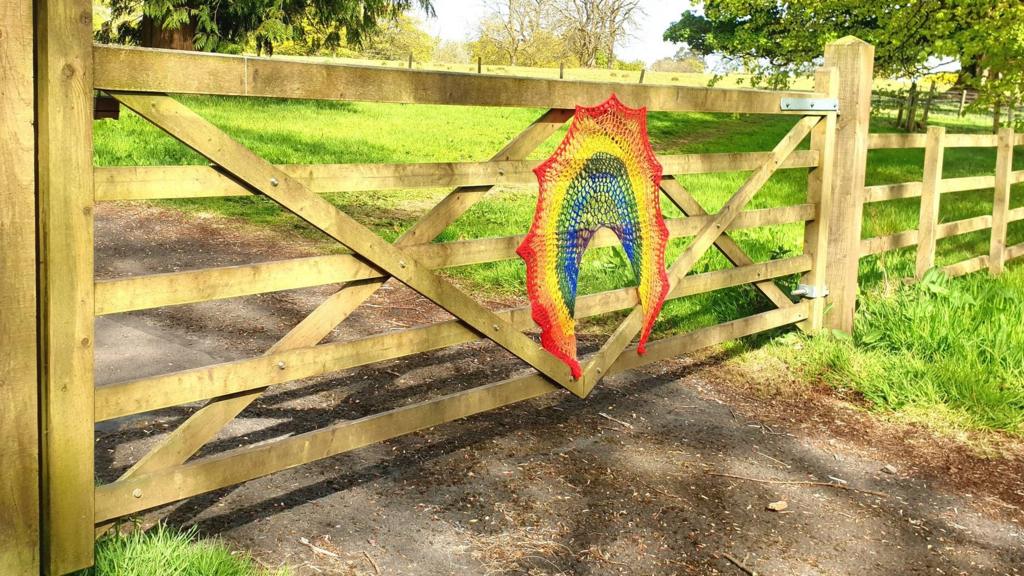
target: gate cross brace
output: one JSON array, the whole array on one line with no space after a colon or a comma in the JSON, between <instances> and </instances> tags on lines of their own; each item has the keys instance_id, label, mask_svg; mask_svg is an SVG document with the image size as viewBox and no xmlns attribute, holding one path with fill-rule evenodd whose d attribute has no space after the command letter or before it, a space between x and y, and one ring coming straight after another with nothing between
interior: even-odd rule
<instances>
[{"instance_id":1,"label":"gate cross brace","mask_svg":"<svg viewBox=\"0 0 1024 576\"><path fill-rule=\"evenodd\" d=\"M117 480L122 481L134 476L183 464L187 460L265 391L264 387L240 393L215 398L196 411ZM383 279L347 283L326 299L304 319L269 349L267 353L314 345L322 340L360 304L367 299L384 283ZM431 241L494 187L488 186L461 186L454 189L396 241L398 245L413 244ZM524 159L575 114L573 109L550 109L543 114L492 157L490 161L500 161ZM98 534L109 528L110 523L98 527Z\"/></svg>"},{"instance_id":2,"label":"gate cross brace","mask_svg":"<svg viewBox=\"0 0 1024 576\"><path fill-rule=\"evenodd\" d=\"M667 177L662 180L662 190L675 206L687 216L705 216L709 214L691 194L675 178ZM727 233L723 233L715 242L715 246L731 264L737 267L753 265L755 261L749 256L742 249ZM766 280L753 285L778 308L786 308L796 304L771 280Z\"/></svg>"}]
</instances>

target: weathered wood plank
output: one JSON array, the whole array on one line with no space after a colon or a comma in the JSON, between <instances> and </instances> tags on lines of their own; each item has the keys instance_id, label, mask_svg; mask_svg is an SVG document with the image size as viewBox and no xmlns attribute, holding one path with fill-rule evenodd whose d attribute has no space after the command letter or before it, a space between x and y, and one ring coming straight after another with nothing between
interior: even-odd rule
<instances>
[{"instance_id":1,"label":"weathered wood plank","mask_svg":"<svg viewBox=\"0 0 1024 576\"><path fill-rule=\"evenodd\" d=\"M533 341L447 281L441 278L397 247L386 241L283 172L278 170L192 111L169 97L112 92L109 93L131 109L237 177L247 182L310 224L321 230L470 325L556 382L568 388L575 385L568 367Z\"/></svg>"},{"instance_id":2,"label":"weathered wood plank","mask_svg":"<svg viewBox=\"0 0 1024 576\"><path fill-rule=\"evenodd\" d=\"M781 108L781 97L814 97L807 92L709 88L626 83L589 82L329 64L235 56L97 45L94 49L96 89L135 92L176 93L456 105L503 106L573 109L577 104L592 105L602 102L613 92L626 104L633 107L645 106L652 111L688 111L757 114L789 114Z\"/></svg>"},{"instance_id":3,"label":"weathered wood plank","mask_svg":"<svg viewBox=\"0 0 1024 576\"><path fill-rule=\"evenodd\" d=\"M921 194L922 182L904 182L895 184L868 186L864 188L865 192L864 203L919 197Z\"/></svg>"},{"instance_id":4,"label":"weathered wood plank","mask_svg":"<svg viewBox=\"0 0 1024 576\"><path fill-rule=\"evenodd\" d=\"M0 21L4 29L0 36L0 158L0 268L0 340L4 349L0 352L0 462L4 464L0 470L0 574L38 574L40 570L38 390L37 370L36 279L36 225L33 28L33 2L26 0L0 1Z\"/></svg>"},{"instance_id":5,"label":"weathered wood plank","mask_svg":"<svg viewBox=\"0 0 1024 576\"><path fill-rule=\"evenodd\" d=\"M977 176L942 179L938 184L938 193L947 193L985 189L994 187L996 182L995 176L984 175L986 176Z\"/></svg>"},{"instance_id":6,"label":"weathered wood plank","mask_svg":"<svg viewBox=\"0 0 1024 576\"><path fill-rule=\"evenodd\" d=\"M837 123L835 161L832 186L832 209L829 215L829 229L827 285L830 292L827 302L826 327L848 333L852 332L857 293L864 192L865 171L869 144L869 129L874 47L852 36L825 45L824 66L837 68L839 72L839 101L840 115Z\"/></svg>"},{"instance_id":7,"label":"weathered wood plank","mask_svg":"<svg viewBox=\"0 0 1024 576\"><path fill-rule=\"evenodd\" d=\"M915 277L920 280L928 270L934 266L936 249L936 229L938 222L940 207L940 189L943 165L945 128L940 126L930 126L927 133L927 145L925 150L924 171L921 200L919 213L918 240L915 269Z\"/></svg>"},{"instance_id":8,"label":"weathered wood plank","mask_svg":"<svg viewBox=\"0 0 1024 576\"><path fill-rule=\"evenodd\" d=\"M1006 247L1005 252L1004 250L1005 261L1009 261L1024 256L1024 243L1020 243L1018 244Z\"/></svg>"},{"instance_id":9,"label":"weathered wood plank","mask_svg":"<svg viewBox=\"0 0 1024 576\"><path fill-rule=\"evenodd\" d=\"M337 283L383 278L386 274L352 255L340 254L180 272L135 276L96 282L95 302L96 314L101 315L166 306L176 305ZM406 247L407 252L429 268L447 268L517 258L515 250L525 236L514 236L439 243L418 244ZM734 221L728 230L802 222L813 218L815 207L810 204L744 211ZM693 236L709 219L709 215L667 221L671 237ZM596 248L618 245L618 239L610 231L600 230L589 247Z\"/></svg>"},{"instance_id":10,"label":"weathered wood plank","mask_svg":"<svg viewBox=\"0 0 1024 576\"><path fill-rule=\"evenodd\" d=\"M998 138L997 161L994 178L994 196L992 216L991 220L992 226L988 264L990 274L999 275L1004 271L1006 242L1009 219L1009 207L1011 192L1011 178L1013 158L1013 150L1014 132L1012 127L1006 127L999 129Z\"/></svg>"},{"instance_id":11,"label":"weathered wood plank","mask_svg":"<svg viewBox=\"0 0 1024 576\"><path fill-rule=\"evenodd\" d=\"M918 148L924 148L926 143L926 138L924 134L886 133L873 133L868 136L867 144L869 149Z\"/></svg>"},{"instance_id":12,"label":"weathered wood plank","mask_svg":"<svg viewBox=\"0 0 1024 576\"><path fill-rule=\"evenodd\" d=\"M916 245L918 241L918 230L908 230L888 235L864 239L861 244L863 256L894 250ZM992 218L989 214L976 217L938 224L935 228L935 238L940 239L976 232L991 228ZM1024 210L1016 214L1020 219L1024 219Z\"/></svg>"},{"instance_id":13,"label":"weathered wood plank","mask_svg":"<svg viewBox=\"0 0 1024 576\"><path fill-rule=\"evenodd\" d=\"M954 277L976 272L988 268L988 254L976 257L943 267L942 270L949 276Z\"/></svg>"},{"instance_id":14,"label":"weathered wood plank","mask_svg":"<svg viewBox=\"0 0 1024 576\"><path fill-rule=\"evenodd\" d=\"M501 161L448 163L292 165L276 165L316 193L332 192L460 186L536 185L536 176L532 171L540 162L535 160L507 160ZM95 192L97 201L143 200L253 195L251 189L211 166L137 166L133 167L104 167L95 169ZM718 153L659 156L666 174L677 175L752 170L767 158L768 152ZM794 152L781 168L805 168L817 165L817 152L808 150Z\"/></svg>"},{"instance_id":15,"label":"weathered wood plank","mask_svg":"<svg viewBox=\"0 0 1024 576\"><path fill-rule=\"evenodd\" d=\"M326 428L256 446L237 449L169 469L143 474L98 487L96 521L102 522L265 475L406 434L553 392L559 389L535 373L456 393L352 421L341 422ZM615 373L733 339L807 319L807 304L802 304L763 313L650 343L646 355L640 356L634 351L625 352L608 370Z\"/></svg>"},{"instance_id":16,"label":"weathered wood plank","mask_svg":"<svg viewBox=\"0 0 1024 576\"><path fill-rule=\"evenodd\" d=\"M811 132L811 149L819 152L821 161L819 166L809 171L808 180L807 201L817 208L816 218L806 224L804 232L804 253L813 259L812 269L803 276L802 283L820 293L827 293L828 235L829 216L832 209L832 191L835 156L837 114L828 114ZM839 81L837 68L831 67L818 70L815 76L815 89L838 99ZM798 325L802 330L810 332L818 331L824 326L826 297L810 298L810 311L808 320Z\"/></svg>"},{"instance_id":17,"label":"weathered wood plank","mask_svg":"<svg viewBox=\"0 0 1024 576\"><path fill-rule=\"evenodd\" d=\"M453 320L354 341L273 351L263 356L98 387L96 394L96 421L102 421L219 396L224 396L382 361L477 340L481 336L457 320ZM810 257L802 256L688 276L679 283L668 297L672 299L805 272L810 266ZM584 318L628 308L637 304L636 290L631 287L582 296L577 300L577 318ZM529 307L497 312L520 330L535 328Z\"/></svg>"},{"instance_id":18,"label":"weathered wood plank","mask_svg":"<svg viewBox=\"0 0 1024 576\"><path fill-rule=\"evenodd\" d=\"M93 97L91 3L84 0L42 0L36 3L38 179L40 226L40 255L41 365L43 430L42 461L43 571L50 574L62 574L92 565L93 558L94 444L93 399L93 286L92 101Z\"/></svg>"}]
</instances>

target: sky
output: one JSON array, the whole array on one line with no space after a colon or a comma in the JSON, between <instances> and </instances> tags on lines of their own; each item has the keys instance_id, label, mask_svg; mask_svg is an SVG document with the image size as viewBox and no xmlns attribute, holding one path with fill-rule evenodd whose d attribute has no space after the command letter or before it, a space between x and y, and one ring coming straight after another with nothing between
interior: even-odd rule
<instances>
[{"instance_id":1,"label":"sky","mask_svg":"<svg viewBox=\"0 0 1024 576\"><path fill-rule=\"evenodd\" d=\"M618 48L617 57L626 61L641 60L649 65L658 59L674 55L678 47L662 40L665 29L674 21L678 20L682 12L690 7L690 3L685 1L657 0L640 0L644 13L638 20L638 24L633 33L633 37L626 40ZM433 35L448 40L464 41L469 40L476 30L478 22L487 14L486 3L482 0L433 0L437 18L425 18L425 29Z\"/></svg>"}]
</instances>

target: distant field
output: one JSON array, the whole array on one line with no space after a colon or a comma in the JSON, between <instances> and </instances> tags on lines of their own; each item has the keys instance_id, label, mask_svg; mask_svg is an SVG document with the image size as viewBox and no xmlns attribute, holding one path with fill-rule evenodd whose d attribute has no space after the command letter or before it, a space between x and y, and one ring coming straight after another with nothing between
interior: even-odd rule
<instances>
[{"instance_id":1,"label":"distant field","mask_svg":"<svg viewBox=\"0 0 1024 576\"><path fill-rule=\"evenodd\" d=\"M184 102L266 159L279 163L410 162L485 160L540 114L541 110L271 100L254 98L182 97ZM652 143L658 153L762 151L771 149L794 122L792 118L736 115L651 113L648 121ZM1019 432L1024 408L1006 400L1024 388L1020 372L992 369L988 396L973 395L964 378L953 380L942 370L929 373L929 388L868 396L880 406L908 411L933 403L965 416L956 421ZM95 162L100 165L203 164L203 159L127 111L120 120L95 122ZM395 238L449 191L436 188L325 194L326 198L388 238ZM827 352L837 349L823 340L813 340L821 349L808 373L832 381L836 378L865 393L880 390L878 377L884 374L887 388L920 381L921 374L910 370L905 353L928 366L940 365L914 349L879 351L876 344L852 343L852 355L898 354L890 359L833 366ZM535 188L498 188L444 232L441 241L524 233L535 208ZM716 324L771 307L752 287L739 287L674 301L667 304L655 330L662 334ZM896 310L880 326L894 332L891 342L909 343L914 337L899 339L901 327L918 330L918 324L891 321L901 307L919 300L921 295L892 288L913 271L913 249L863 259L860 270L866 303L894 297ZM262 196L163 202L178 209L229 216L318 238L319 234ZM517 260L460 268L445 272L478 292L520 297L526 293L523 263ZM802 226L792 225L737 231L733 237L757 261L797 254L802 251ZM588 250L580 279L580 293L591 293L633 283L621 249ZM867 175L868 185L921 179L923 150L879 150L870 153ZM917 227L918 204L914 199L867 206L863 236L869 237ZM746 172L681 176L680 180L711 212L718 209L746 178ZM773 177L751 203L750 209L804 202L807 170L783 170ZM996 157L992 149L954 149L946 152L945 177L992 174ZM943 195L941 220L948 221L990 213L992 190ZM982 308L1005 311L999 293L1019 294L1024 282L1024 266L1016 264L1005 274L1002 292L976 287L956 305L976 299ZM988 252L988 233L984 232L939 241L938 265ZM956 308L935 297L936 326L944 326L955 336ZM991 333L979 346L1024 346L1024 332ZM713 250L696 265L696 273L730 266ZM552 151L564 133L555 134L532 157L541 158ZM1009 243L1024 242L1024 222L1011 224ZM685 248L687 239L672 241L667 254L671 260ZM961 366L968 350L961 346L950 357L951 366ZM875 118L872 131L890 131L890 120ZM858 325L870 333L874 316L858 315ZM982 125L956 125L950 131L985 131ZM953 286L984 284L984 277L954 281ZM587 329L604 329L607 319L586 322ZM679 211L664 202L665 217L680 217ZM1024 195L1015 189L1012 207L1024 205ZM942 385L948 381L960 387L944 395ZM1015 169L1024 168L1024 155L1017 154ZM324 238L324 251L341 249ZM858 371L858 366L883 367L874 371ZM782 283L795 288L796 277ZM808 360L803 354L793 362Z\"/></svg>"}]
</instances>

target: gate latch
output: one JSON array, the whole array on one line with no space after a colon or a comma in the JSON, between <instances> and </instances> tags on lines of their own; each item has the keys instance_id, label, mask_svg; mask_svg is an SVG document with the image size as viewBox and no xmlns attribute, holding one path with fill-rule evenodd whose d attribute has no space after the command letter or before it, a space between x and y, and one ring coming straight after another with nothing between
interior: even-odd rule
<instances>
[{"instance_id":1,"label":"gate latch","mask_svg":"<svg viewBox=\"0 0 1024 576\"><path fill-rule=\"evenodd\" d=\"M784 111L838 111L838 100L834 98L781 98L781 109Z\"/></svg>"},{"instance_id":2,"label":"gate latch","mask_svg":"<svg viewBox=\"0 0 1024 576\"><path fill-rule=\"evenodd\" d=\"M798 297L810 299L821 298L828 296L828 290L825 286L820 289L813 285L803 284L799 284L796 290L792 291L791 294Z\"/></svg>"}]
</instances>

